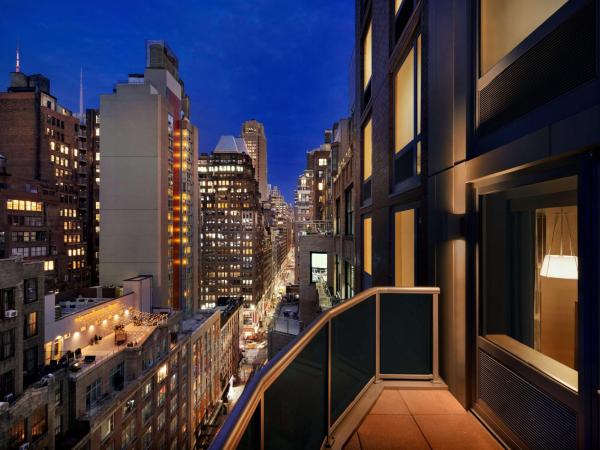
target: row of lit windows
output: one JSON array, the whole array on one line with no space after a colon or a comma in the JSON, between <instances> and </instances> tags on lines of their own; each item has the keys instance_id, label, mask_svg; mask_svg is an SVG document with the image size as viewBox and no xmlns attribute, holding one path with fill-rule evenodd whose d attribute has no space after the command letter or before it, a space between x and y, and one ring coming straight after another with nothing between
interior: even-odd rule
<instances>
[{"instance_id":1,"label":"row of lit windows","mask_svg":"<svg viewBox=\"0 0 600 450\"><path fill-rule=\"evenodd\" d=\"M63 217L76 217L76 210L74 209L61 209L60 212L60 216Z\"/></svg>"},{"instance_id":2,"label":"row of lit windows","mask_svg":"<svg viewBox=\"0 0 600 450\"><path fill-rule=\"evenodd\" d=\"M68 249L67 253L69 257L76 256L84 256L85 254L85 249L81 248L76 248L78 249Z\"/></svg>"},{"instance_id":3,"label":"row of lit windows","mask_svg":"<svg viewBox=\"0 0 600 450\"><path fill-rule=\"evenodd\" d=\"M65 234L64 237L64 243L77 243L81 242L81 235L69 235Z\"/></svg>"},{"instance_id":4,"label":"row of lit windows","mask_svg":"<svg viewBox=\"0 0 600 450\"><path fill-rule=\"evenodd\" d=\"M42 212L43 204L42 202L37 202L26 200L20 200L8 199L5 207L9 210L32 211L38 212Z\"/></svg>"}]
</instances>

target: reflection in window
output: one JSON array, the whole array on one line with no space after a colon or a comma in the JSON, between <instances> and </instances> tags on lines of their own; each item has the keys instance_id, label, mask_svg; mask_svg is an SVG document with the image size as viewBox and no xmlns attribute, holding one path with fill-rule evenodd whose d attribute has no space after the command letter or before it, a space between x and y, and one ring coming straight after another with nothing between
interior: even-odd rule
<instances>
[{"instance_id":1,"label":"reflection in window","mask_svg":"<svg viewBox=\"0 0 600 450\"><path fill-rule=\"evenodd\" d=\"M327 283L327 253L323 253L311 252L311 283L322 282Z\"/></svg>"},{"instance_id":2,"label":"reflection in window","mask_svg":"<svg viewBox=\"0 0 600 450\"><path fill-rule=\"evenodd\" d=\"M568 177L485 195L482 200L483 226L483 334L488 339L571 388L577 390L577 326L578 292L577 177Z\"/></svg>"},{"instance_id":3,"label":"reflection in window","mask_svg":"<svg viewBox=\"0 0 600 450\"><path fill-rule=\"evenodd\" d=\"M480 4L481 70L482 75L486 73L498 62L518 45L547 19L555 13L568 0L481 0Z\"/></svg>"},{"instance_id":4,"label":"reflection in window","mask_svg":"<svg viewBox=\"0 0 600 450\"><path fill-rule=\"evenodd\" d=\"M372 217L367 217L363 219L363 269L367 274L372 275Z\"/></svg>"},{"instance_id":5,"label":"reflection in window","mask_svg":"<svg viewBox=\"0 0 600 450\"><path fill-rule=\"evenodd\" d=\"M414 209L394 212L394 227L395 233L394 238L395 272L395 286L401 287L404 286L414 286L414 260L415 250L414 246L415 238L415 212Z\"/></svg>"},{"instance_id":6,"label":"reflection in window","mask_svg":"<svg viewBox=\"0 0 600 450\"><path fill-rule=\"evenodd\" d=\"M367 90L366 89L370 82L372 73L372 26L370 23L367 32L363 41L363 90Z\"/></svg>"}]
</instances>

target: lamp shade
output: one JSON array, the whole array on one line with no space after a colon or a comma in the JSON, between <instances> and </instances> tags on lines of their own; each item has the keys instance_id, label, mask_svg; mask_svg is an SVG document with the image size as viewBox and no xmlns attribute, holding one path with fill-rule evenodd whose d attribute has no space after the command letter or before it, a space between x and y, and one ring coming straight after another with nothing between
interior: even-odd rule
<instances>
[{"instance_id":1,"label":"lamp shade","mask_svg":"<svg viewBox=\"0 0 600 450\"><path fill-rule=\"evenodd\" d=\"M549 254L544 257L540 274L541 276L551 278L570 279L574 280L578 279L578 260L577 256L571 255L555 255Z\"/></svg>"}]
</instances>

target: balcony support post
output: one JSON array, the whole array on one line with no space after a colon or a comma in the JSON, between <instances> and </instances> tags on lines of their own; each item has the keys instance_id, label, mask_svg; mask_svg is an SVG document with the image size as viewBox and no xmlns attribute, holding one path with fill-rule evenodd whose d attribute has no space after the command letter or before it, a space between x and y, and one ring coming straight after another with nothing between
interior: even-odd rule
<instances>
[{"instance_id":1,"label":"balcony support post","mask_svg":"<svg viewBox=\"0 0 600 450\"><path fill-rule=\"evenodd\" d=\"M380 294L378 290L375 297L376 307L376 314L375 321L376 319L375 330L375 343L376 347L375 352L375 378L374 383L377 384L381 382L380 369Z\"/></svg>"}]
</instances>

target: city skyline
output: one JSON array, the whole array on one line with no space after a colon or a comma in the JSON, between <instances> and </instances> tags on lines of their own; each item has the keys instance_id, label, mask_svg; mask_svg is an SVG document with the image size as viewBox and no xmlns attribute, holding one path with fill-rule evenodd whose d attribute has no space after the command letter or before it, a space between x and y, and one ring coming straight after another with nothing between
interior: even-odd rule
<instances>
[{"instance_id":1,"label":"city skyline","mask_svg":"<svg viewBox=\"0 0 600 450\"><path fill-rule=\"evenodd\" d=\"M181 27L160 27L161 9L145 2L144 10L136 9L134 14L125 14L117 8L83 10L68 3L63 5L60 21L49 24L45 18L43 3L26 9L16 4L0 6L0 67L6 75L0 81L2 90L8 85L8 72L14 71L16 45L21 49L20 68L26 74L42 73L52 81L51 89L68 109L79 111L80 70L83 69L84 108L98 108L100 95L111 93L115 83L126 79L129 73L137 73L144 62L145 40L165 39L180 58L181 75L192 102L191 119L200 129L199 148L200 153L211 153L221 135L238 134L240 124L251 118L264 123L269 145L268 171L270 184L280 186L287 201L292 202L297 173L302 171L306 154L321 142L323 129L330 125L332 117L348 116L354 10L343 0L324 3L315 0L289 5L284 10L274 0L267 0L248 6L236 0L225 8L214 0L201 5L183 4L179 7ZM53 39L41 40L37 36L52 34Z\"/></svg>"}]
</instances>

